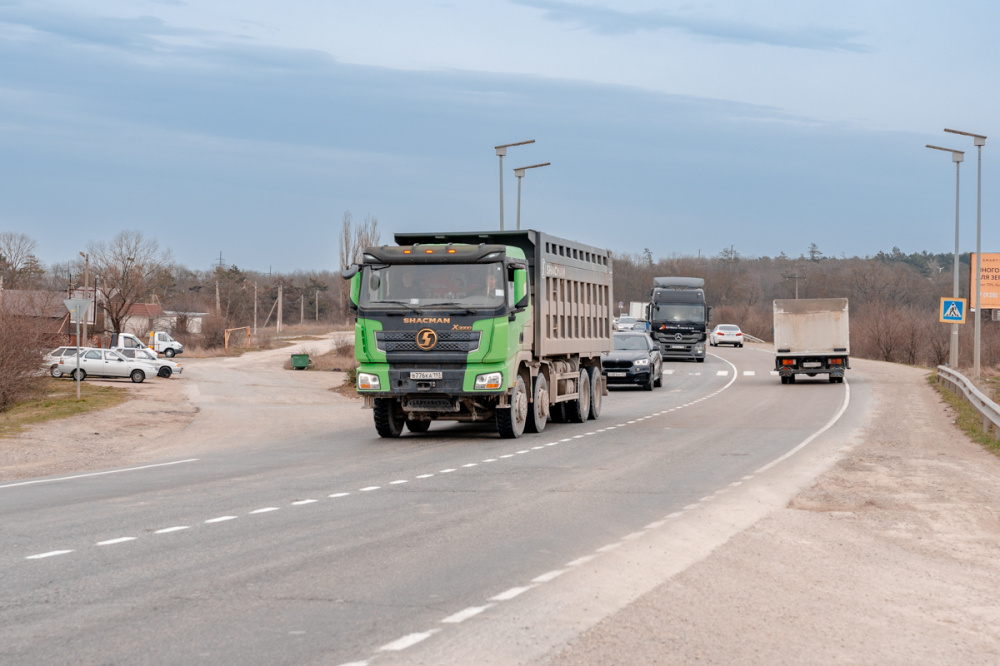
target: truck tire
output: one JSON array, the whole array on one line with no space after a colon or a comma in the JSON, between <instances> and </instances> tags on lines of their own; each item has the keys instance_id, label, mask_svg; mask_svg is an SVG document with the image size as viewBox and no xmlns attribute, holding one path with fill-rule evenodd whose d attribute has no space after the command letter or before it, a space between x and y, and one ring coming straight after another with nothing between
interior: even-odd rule
<instances>
[{"instance_id":1,"label":"truck tire","mask_svg":"<svg viewBox=\"0 0 1000 666\"><path fill-rule=\"evenodd\" d=\"M131 372L130 378L133 383L142 383L145 378L145 374L142 370L136 369Z\"/></svg>"},{"instance_id":2,"label":"truck tire","mask_svg":"<svg viewBox=\"0 0 1000 666\"><path fill-rule=\"evenodd\" d=\"M374 406L374 418L376 429L379 435L384 438L396 438L401 435L405 420L405 416L395 399L389 398L376 398Z\"/></svg>"},{"instance_id":3,"label":"truck tire","mask_svg":"<svg viewBox=\"0 0 1000 666\"><path fill-rule=\"evenodd\" d=\"M518 374L510 399L510 406L505 408L498 408L496 415L498 432L502 438L509 439L518 438L523 434L528 417L529 408L526 388L523 378Z\"/></svg>"},{"instance_id":4,"label":"truck tire","mask_svg":"<svg viewBox=\"0 0 1000 666\"><path fill-rule=\"evenodd\" d=\"M172 348L168 348L164 351L164 355L169 358L173 358L175 356L175 352Z\"/></svg>"},{"instance_id":5,"label":"truck tire","mask_svg":"<svg viewBox=\"0 0 1000 666\"><path fill-rule=\"evenodd\" d=\"M578 423L583 423L588 420L590 409L590 379L586 369L581 369L578 381L578 395L577 399L566 403L567 418L569 422Z\"/></svg>"},{"instance_id":6,"label":"truck tire","mask_svg":"<svg viewBox=\"0 0 1000 666\"><path fill-rule=\"evenodd\" d=\"M589 419L594 420L599 418L601 411L603 395L604 379L602 374L596 366L588 367L588 373L590 374L591 384L590 388L591 392L590 402Z\"/></svg>"},{"instance_id":7,"label":"truck tire","mask_svg":"<svg viewBox=\"0 0 1000 666\"><path fill-rule=\"evenodd\" d=\"M538 374L534 382L534 387L532 401L528 408L527 419L525 426L526 430L531 433L540 433L545 429L549 416L549 395L546 378L544 374Z\"/></svg>"},{"instance_id":8,"label":"truck tire","mask_svg":"<svg viewBox=\"0 0 1000 666\"><path fill-rule=\"evenodd\" d=\"M405 422L407 429L414 433L426 433L432 421L428 420L406 420Z\"/></svg>"}]
</instances>

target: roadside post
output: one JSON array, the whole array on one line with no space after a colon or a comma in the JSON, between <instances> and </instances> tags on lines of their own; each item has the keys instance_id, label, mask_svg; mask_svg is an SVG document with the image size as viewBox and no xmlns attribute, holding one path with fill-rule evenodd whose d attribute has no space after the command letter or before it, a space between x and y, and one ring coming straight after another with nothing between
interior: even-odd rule
<instances>
[{"instance_id":1,"label":"roadside post","mask_svg":"<svg viewBox=\"0 0 1000 666\"><path fill-rule=\"evenodd\" d=\"M959 325L966 323L967 307L967 300L963 298L953 298L943 297L940 299L939 316L940 323L948 323L952 324L953 329L957 329ZM957 370L957 364L950 366L952 370Z\"/></svg>"},{"instance_id":2,"label":"roadside post","mask_svg":"<svg viewBox=\"0 0 1000 666\"><path fill-rule=\"evenodd\" d=\"M74 374L76 381L76 394L77 400L81 400L80 377L79 366L80 348L80 322L85 317L90 305L90 299L64 299L64 303L71 316L71 321L75 321L76 325L76 345L77 349L76 358L76 371Z\"/></svg>"}]
</instances>

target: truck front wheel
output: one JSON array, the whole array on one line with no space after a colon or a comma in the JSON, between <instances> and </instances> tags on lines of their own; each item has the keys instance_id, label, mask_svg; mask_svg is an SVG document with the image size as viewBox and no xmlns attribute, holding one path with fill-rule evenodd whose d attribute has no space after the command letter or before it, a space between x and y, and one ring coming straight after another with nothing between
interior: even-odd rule
<instances>
[{"instance_id":1,"label":"truck front wheel","mask_svg":"<svg viewBox=\"0 0 1000 666\"><path fill-rule=\"evenodd\" d=\"M168 348L164 351L164 355L169 358L173 358L175 356L175 352L172 348Z\"/></svg>"},{"instance_id":2,"label":"truck front wheel","mask_svg":"<svg viewBox=\"0 0 1000 666\"><path fill-rule=\"evenodd\" d=\"M524 431L528 415L528 399L524 381L522 377L518 374L510 399L510 406L506 408L498 408L496 415L498 431L501 437L509 439L520 437Z\"/></svg>"},{"instance_id":3,"label":"truck front wheel","mask_svg":"<svg viewBox=\"0 0 1000 666\"><path fill-rule=\"evenodd\" d=\"M374 406L374 418L376 429L379 435L384 438L396 438L400 436L405 422L405 415L399 406L396 400L391 398L376 398Z\"/></svg>"}]
</instances>

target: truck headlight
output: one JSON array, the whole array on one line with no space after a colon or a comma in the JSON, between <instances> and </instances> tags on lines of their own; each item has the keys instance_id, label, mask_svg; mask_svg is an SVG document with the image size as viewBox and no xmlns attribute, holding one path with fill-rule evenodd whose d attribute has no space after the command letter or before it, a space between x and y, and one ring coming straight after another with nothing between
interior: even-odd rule
<instances>
[{"instance_id":1,"label":"truck headlight","mask_svg":"<svg viewBox=\"0 0 1000 666\"><path fill-rule=\"evenodd\" d=\"M495 372L476 376L474 388L478 390L496 390L501 388L503 384L503 374L500 372Z\"/></svg>"},{"instance_id":2,"label":"truck headlight","mask_svg":"<svg viewBox=\"0 0 1000 666\"><path fill-rule=\"evenodd\" d=\"M357 373L357 387L361 390L380 390L380 380L378 375L366 373Z\"/></svg>"},{"instance_id":3,"label":"truck headlight","mask_svg":"<svg viewBox=\"0 0 1000 666\"><path fill-rule=\"evenodd\" d=\"M637 366L646 366L650 363L649 359L639 359L634 361L633 360L633 364Z\"/></svg>"}]
</instances>

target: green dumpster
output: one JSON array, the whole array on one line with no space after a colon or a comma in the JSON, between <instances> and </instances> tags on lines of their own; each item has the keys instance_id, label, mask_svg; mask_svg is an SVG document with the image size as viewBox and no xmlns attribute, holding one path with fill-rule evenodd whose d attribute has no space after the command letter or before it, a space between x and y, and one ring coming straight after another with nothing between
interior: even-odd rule
<instances>
[{"instance_id":1,"label":"green dumpster","mask_svg":"<svg viewBox=\"0 0 1000 666\"><path fill-rule=\"evenodd\" d=\"M291 354L291 360L292 368L298 370L303 370L307 368L310 362L309 355L307 354Z\"/></svg>"}]
</instances>

